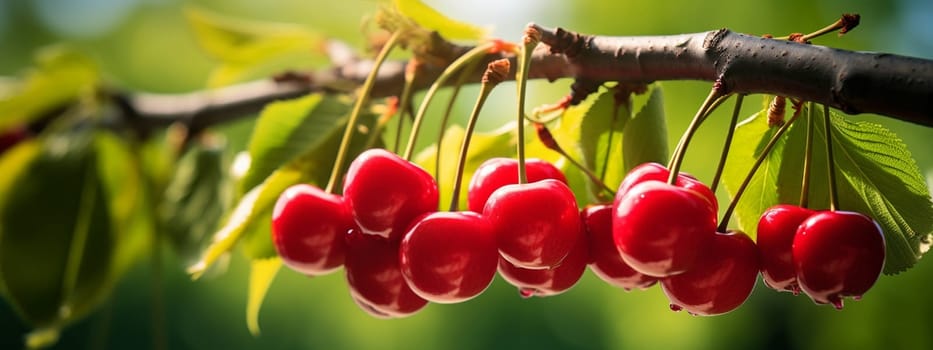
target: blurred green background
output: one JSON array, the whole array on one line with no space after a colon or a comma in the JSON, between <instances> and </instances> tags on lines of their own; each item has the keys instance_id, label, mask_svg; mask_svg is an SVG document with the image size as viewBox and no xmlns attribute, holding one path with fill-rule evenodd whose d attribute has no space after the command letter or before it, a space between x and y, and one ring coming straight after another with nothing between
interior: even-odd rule
<instances>
[{"instance_id":1,"label":"blurred green background","mask_svg":"<svg viewBox=\"0 0 933 350\"><path fill-rule=\"evenodd\" d=\"M585 349L622 348L913 348L933 348L933 306L926 304L933 290L933 263L925 261L897 276L883 276L861 302L848 302L843 312L814 304L805 296L778 294L759 283L750 299L738 310L723 316L705 318L671 312L660 288L628 293L612 288L588 272L576 287L563 295L542 299L521 299L516 290L498 278L482 296L460 305L431 305L413 317L397 320L375 320L358 309L349 296L342 272L311 279L283 269L269 292L260 316L262 335L252 338L245 326L245 311L248 268L245 260L235 256L226 274L193 283L183 271L183 262L167 253L162 268L164 280L154 284L152 265L145 259L120 282L109 301L91 316L65 330L57 349L150 349L158 336L172 349L391 349L562 348ZM181 11L192 4L223 14L257 20L298 23L361 47L365 40L360 30L363 16L376 12L380 4L373 0L308 1L199 0L0 0L0 76L16 75L29 65L34 50L53 43L68 42L98 60L109 83L126 89L159 92L183 92L203 88L213 63L198 47ZM834 21L843 12L861 13L863 22L850 36L819 38L817 44L856 50L879 51L933 58L933 2L926 0L874 1L816 1L794 0L742 1L560 1L426 0L428 4L457 19L494 28L494 36L517 41L523 26L530 21L590 33L613 35L669 34L702 31L724 27L751 34L809 32ZM727 122L726 112L720 111L702 128L690 150L684 168L702 179L710 179ZM672 147L710 86L698 82L664 83ZM914 154L929 183L933 187L933 130L874 116L857 116L883 123L900 135ZM28 330L5 303L0 303L0 349L22 348L21 338ZM514 95L493 93L479 128L492 129L512 115ZM536 82L529 87L531 105L553 102L567 92L570 81ZM455 115L463 122L477 89L466 88ZM164 310L153 312L153 287L162 289ZM231 133L234 146L244 144L246 132ZM165 317L161 329L153 326L160 314ZM758 100L751 98L747 110L750 115ZM248 121L232 130L248 130Z\"/></svg>"}]
</instances>

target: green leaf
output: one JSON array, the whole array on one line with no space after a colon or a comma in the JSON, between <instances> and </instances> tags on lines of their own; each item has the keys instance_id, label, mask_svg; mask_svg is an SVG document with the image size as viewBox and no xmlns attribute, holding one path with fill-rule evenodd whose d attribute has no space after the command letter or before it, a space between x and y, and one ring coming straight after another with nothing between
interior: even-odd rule
<instances>
[{"instance_id":1,"label":"green leaf","mask_svg":"<svg viewBox=\"0 0 933 350\"><path fill-rule=\"evenodd\" d=\"M55 46L40 51L35 60L36 66L25 74L21 81L4 87L0 92L0 131L30 122L82 96L92 94L98 82L98 72L96 66L89 58L63 47Z\"/></svg>"},{"instance_id":2,"label":"green leaf","mask_svg":"<svg viewBox=\"0 0 933 350\"><path fill-rule=\"evenodd\" d=\"M221 63L211 74L208 83L209 87L218 87L241 81L264 77L287 70L298 70L316 67L326 62L324 51L324 36L301 26L290 24L248 21L219 14L195 7L188 7L184 12L202 48Z\"/></svg>"},{"instance_id":3,"label":"green leaf","mask_svg":"<svg viewBox=\"0 0 933 350\"><path fill-rule=\"evenodd\" d=\"M448 39L457 40L479 40L487 37L487 30L470 24L452 19L426 5L419 0L394 0L393 3L400 12L407 17L413 20L419 25L428 29L437 31L442 36Z\"/></svg>"},{"instance_id":4,"label":"green leaf","mask_svg":"<svg viewBox=\"0 0 933 350\"><path fill-rule=\"evenodd\" d=\"M611 188L617 188L626 172L624 168L622 148L623 131L630 117L630 113L627 107L621 104L617 106L611 90L601 90L586 110L581 123L578 143L583 156L583 163L597 175ZM595 195L602 191L602 187L590 186Z\"/></svg>"},{"instance_id":5,"label":"green leaf","mask_svg":"<svg viewBox=\"0 0 933 350\"><path fill-rule=\"evenodd\" d=\"M107 197L97 171L97 155L92 143L90 132L81 131L51 136L45 140L41 151L10 184L0 209L0 279L9 302L22 318L37 328L56 328L83 316L101 302L113 285L112 265L115 242Z\"/></svg>"},{"instance_id":6,"label":"green leaf","mask_svg":"<svg viewBox=\"0 0 933 350\"><path fill-rule=\"evenodd\" d=\"M250 332L254 337L260 334L259 320L259 313L263 300L277 273L280 269L282 265L281 259L277 258L272 258L268 259L255 259L251 261L249 283L247 306L247 326Z\"/></svg>"},{"instance_id":7,"label":"green leaf","mask_svg":"<svg viewBox=\"0 0 933 350\"><path fill-rule=\"evenodd\" d=\"M110 209L111 224L114 232L114 260L112 272L114 281L118 279L146 254L155 232L151 193L142 173L139 155L127 141L110 132L97 131L94 138L94 146L97 153L97 172L107 196L106 200Z\"/></svg>"},{"instance_id":8,"label":"green leaf","mask_svg":"<svg viewBox=\"0 0 933 350\"><path fill-rule=\"evenodd\" d=\"M469 152L465 164L458 206L463 209L467 208L467 191L468 184L476 169L486 160L497 157L513 157L515 153L515 139L514 124L508 124L497 130L483 133L475 132L471 139ZM451 203L460 148L466 131L456 124L447 129L440 149L441 155L441 174L435 174L440 192L440 204L442 209ZM421 151L414 157L415 163L431 172L435 172L438 148L435 143Z\"/></svg>"},{"instance_id":9,"label":"green leaf","mask_svg":"<svg viewBox=\"0 0 933 350\"><path fill-rule=\"evenodd\" d=\"M922 176L912 156L899 138L890 131L877 124L862 121L854 122L833 113L833 145L837 175L837 188L841 210L861 212L876 220L884 231L887 251L884 272L892 275L912 267L927 249L926 245L933 231L933 204ZM736 213L739 225L744 230L753 234L760 214L769 206L780 203L797 203L800 195L806 123L802 117L787 132L764 163L737 208ZM826 142L821 108L814 112L815 119L809 201L811 208L824 209L829 206L825 149ZM760 144L763 139L770 137L764 110L738 127L734 145ZM738 146L730 156L724 183L732 194L745 175L739 168L746 168L754 160L755 152Z\"/></svg>"},{"instance_id":10,"label":"green leaf","mask_svg":"<svg viewBox=\"0 0 933 350\"><path fill-rule=\"evenodd\" d=\"M617 187L626 173L633 168L643 163L654 162L664 164L668 158L668 138L662 91L660 84L649 85L647 101L638 113L626 124L622 139L623 143L622 149L624 162L623 170L617 173L617 177L608 179Z\"/></svg>"},{"instance_id":11,"label":"green leaf","mask_svg":"<svg viewBox=\"0 0 933 350\"><path fill-rule=\"evenodd\" d=\"M250 167L240 184L240 191L245 192L259 184L276 169L308 151L321 146L331 134L342 131L350 106L336 99L319 94L312 94L301 98L272 103L263 109L256 123L248 148L251 159Z\"/></svg>"},{"instance_id":12,"label":"green leaf","mask_svg":"<svg viewBox=\"0 0 933 350\"><path fill-rule=\"evenodd\" d=\"M224 158L224 144L220 142L213 144L199 143L188 149L178 162L177 169L163 196L163 203L159 211L161 224L177 254L187 263L191 263L198 258L199 253L203 250L226 210L232 196L225 173L226 165Z\"/></svg>"}]
</instances>

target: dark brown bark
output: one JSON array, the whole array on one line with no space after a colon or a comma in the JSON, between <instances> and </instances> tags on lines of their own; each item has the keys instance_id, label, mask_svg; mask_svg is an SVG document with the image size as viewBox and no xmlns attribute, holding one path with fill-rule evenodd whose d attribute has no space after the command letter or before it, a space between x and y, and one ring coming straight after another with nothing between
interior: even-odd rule
<instances>
[{"instance_id":1,"label":"dark brown bark","mask_svg":"<svg viewBox=\"0 0 933 350\"><path fill-rule=\"evenodd\" d=\"M933 128L933 60L882 53L857 52L739 34L723 29L699 33L663 36L613 37L584 35L530 24L530 28L540 31L542 43L534 53L529 76L534 79L574 78L583 87L610 81L642 83L667 80L696 80L713 82L726 92L775 94L828 105L849 114L873 113ZM316 91L335 92L351 92L362 83L371 66L369 61L352 60L329 69L311 73L306 80L258 81L217 90L175 95L155 95L142 93L118 95L124 102L124 110L143 129L178 121L186 122L197 130L221 122L257 112L267 103ZM395 61L384 63L373 90L373 97L394 96L401 92L406 62ZM422 89L430 85L445 67L425 63L414 87ZM449 49L448 63L468 48ZM502 58L498 53L487 56L486 61ZM482 71L471 80L478 83Z\"/></svg>"}]
</instances>

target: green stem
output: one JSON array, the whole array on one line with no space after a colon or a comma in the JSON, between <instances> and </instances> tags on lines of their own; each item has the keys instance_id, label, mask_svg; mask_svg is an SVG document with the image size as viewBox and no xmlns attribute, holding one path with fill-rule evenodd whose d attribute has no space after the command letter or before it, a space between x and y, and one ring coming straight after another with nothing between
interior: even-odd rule
<instances>
[{"instance_id":1,"label":"green stem","mask_svg":"<svg viewBox=\"0 0 933 350\"><path fill-rule=\"evenodd\" d=\"M439 89L446 84L447 80L456 72L474 60L478 59L486 55L488 51L494 47L496 43L490 42L486 42L475 47L466 53L459 57L446 68L437 78L426 93L414 120L407 145L403 155L404 159L411 160L423 120L429 105L434 96Z\"/></svg>"},{"instance_id":2,"label":"green stem","mask_svg":"<svg viewBox=\"0 0 933 350\"><path fill-rule=\"evenodd\" d=\"M707 115L712 111L714 106L718 105L717 100L726 96L720 89L714 86L696 114L688 128L680 140L678 144L669 167L670 173L668 183L673 184L675 183L687 148L691 139Z\"/></svg>"},{"instance_id":3,"label":"green stem","mask_svg":"<svg viewBox=\"0 0 933 350\"><path fill-rule=\"evenodd\" d=\"M437 151L435 155L435 177L440 179L441 165L441 148L443 144L443 141L453 108L462 86L468 77L473 74L479 61L474 61L462 71L461 71L453 87L450 98L445 109L441 122L437 142Z\"/></svg>"},{"instance_id":4,"label":"green stem","mask_svg":"<svg viewBox=\"0 0 933 350\"><path fill-rule=\"evenodd\" d=\"M823 112L824 116L827 157L830 201L830 210L835 212L839 207L839 203L837 191L837 183L835 173L835 168L832 148L832 132L829 108L827 105L823 105Z\"/></svg>"},{"instance_id":5,"label":"green stem","mask_svg":"<svg viewBox=\"0 0 933 350\"><path fill-rule=\"evenodd\" d=\"M717 166L716 172L710 186L711 191L715 193L722 176L731 146L737 122L745 95L740 93L737 97L736 102L730 122L721 154L719 163Z\"/></svg>"},{"instance_id":6,"label":"green stem","mask_svg":"<svg viewBox=\"0 0 933 350\"><path fill-rule=\"evenodd\" d=\"M808 107L806 136L802 183L799 203L800 207L807 208L808 206L809 184L812 161L813 122L814 108L814 103L811 102Z\"/></svg>"},{"instance_id":7,"label":"green stem","mask_svg":"<svg viewBox=\"0 0 933 350\"><path fill-rule=\"evenodd\" d=\"M617 100L614 104L612 117L610 127L608 131L607 139L603 161L603 166L600 170L600 174L599 176L600 182L604 182L609 166L608 166L610 159L611 151L614 145L613 142L616 125L620 118L619 115L621 103ZM631 118L631 110L627 105L625 111L629 114L623 117L627 119Z\"/></svg>"},{"instance_id":8,"label":"green stem","mask_svg":"<svg viewBox=\"0 0 933 350\"><path fill-rule=\"evenodd\" d=\"M472 135L481 110L488 96L496 84L482 83L480 93L477 99L468 121L460 150L456 174L450 207L450 211L455 211L459 210L459 197L464 170L469 147Z\"/></svg>"},{"instance_id":9,"label":"green stem","mask_svg":"<svg viewBox=\"0 0 933 350\"><path fill-rule=\"evenodd\" d=\"M718 228L718 232L726 232L731 216L741 197L760 166L769 155L774 146L781 137L795 120L799 117L799 113L795 113L791 118L779 128L771 138L755 161L742 183L737 190L728 207L725 212Z\"/></svg>"},{"instance_id":10,"label":"green stem","mask_svg":"<svg viewBox=\"0 0 933 350\"><path fill-rule=\"evenodd\" d=\"M525 44L521 48L521 54L519 57L519 65L516 77L518 89L518 110L517 127L518 136L517 145L518 167L518 184L524 184L528 182L525 164L524 126L525 122L525 99L528 71L530 67L531 56L534 48L539 43L535 40L526 40Z\"/></svg>"},{"instance_id":11,"label":"green stem","mask_svg":"<svg viewBox=\"0 0 933 350\"><path fill-rule=\"evenodd\" d=\"M376 58L372 69L364 82L347 123L329 180L325 190L328 193L333 193L336 185L339 180L341 171L349 150L354 129L357 123L363 107L374 85L378 71L388 55L395 46L401 35L401 31L395 31L385 44Z\"/></svg>"},{"instance_id":12,"label":"green stem","mask_svg":"<svg viewBox=\"0 0 933 350\"><path fill-rule=\"evenodd\" d=\"M397 112L399 116L398 118L396 132L393 149L393 153L398 153L400 147L402 131L404 124L404 118L402 118L406 112L411 100L411 97L413 93L413 83L418 71L417 69L411 69L411 74L405 74L405 82L404 80L403 88L399 102L399 108ZM413 61L408 64L414 64ZM409 73L407 69L405 73Z\"/></svg>"},{"instance_id":13,"label":"green stem","mask_svg":"<svg viewBox=\"0 0 933 350\"><path fill-rule=\"evenodd\" d=\"M366 149L373 148L386 127L391 120L394 115L397 114L397 110L390 115L384 115L377 120L376 124L368 137L364 147Z\"/></svg>"}]
</instances>

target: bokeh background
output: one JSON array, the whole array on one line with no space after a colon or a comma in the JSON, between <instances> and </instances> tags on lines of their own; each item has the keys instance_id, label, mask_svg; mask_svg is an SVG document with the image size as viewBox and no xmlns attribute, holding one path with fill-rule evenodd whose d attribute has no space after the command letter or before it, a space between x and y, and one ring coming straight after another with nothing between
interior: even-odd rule
<instances>
[{"instance_id":1,"label":"bokeh background","mask_svg":"<svg viewBox=\"0 0 933 350\"><path fill-rule=\"evenodd\" d=\"M933 348L933 307L928 296L933 294L933 262L921 261L915 268L896 276L883 276L861 302L848 302L843 311L813 304L807 297L776 293L759 283L750 299L738 310L723 316L706 318L671 312L660 288L628 293L608 286L588 272L574 289L558 297L525 299L498 277L484 295L460 305L432 305L412 317L392 321L371 318L352 303L342 273L311 279L283 269L268 294L259 319L263 334L253 338L245 327L245 310L248 267L245 260L235 256L225 274L193 283L183 271L184 263L168 252L161 264L161 281L155 282L153 265L145 259L120 282L110 298L97 312L65 330L56 349L148 349L161 342L171 349L482 349L761 348L855 349L862 348ZM361 19L379 9L376 0L300 0L278 1L225 0L0 0L0 76L14 76L27 67L36 48L67 41L99 62L109 83L126 89L169 93L202 89L214 63L199 48L183 15L183 7L193 5L223 14L257 20L298 23L362 47ZM818 39L816 43L855 50L878 51L933 58L933 2L926 0L867 1L833 0L691 1L425 0L428 4L457 19L491 27L495 36L517 41L523 25L531 21L584 32L612 35L639 35L696 32L724 27L751 34L809 32L834 21L843 12L861 13L863 22L852 34L839 38L833 35ZM704 82L669 82L664 84L672 146L710 87ZM728 117L720 110L700 132L688 155L684 168L704 179L710 179ZM928 181L933 188L933 130L874 116L857 116L883 123L899 134L912 151ZM29 329L0 301L0 349L22 348L21 337ZM514 95L493 93L479 128L492 129L512 115ZM530 86L530 104L551 103L567 92L568 81L536 82ZM231 128L231 146L244 144L248 121ZM457 104L461 123L473 99L465 98ZM154 295L162 295L161 309L154 313ZM475 96L476 88L469 88L461 96Z\"/></svg>"}]
</instances>

